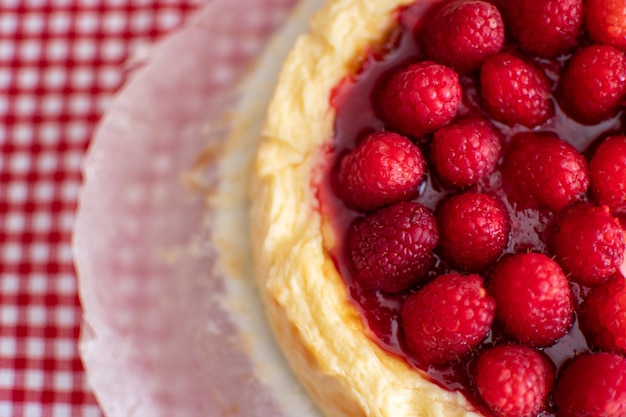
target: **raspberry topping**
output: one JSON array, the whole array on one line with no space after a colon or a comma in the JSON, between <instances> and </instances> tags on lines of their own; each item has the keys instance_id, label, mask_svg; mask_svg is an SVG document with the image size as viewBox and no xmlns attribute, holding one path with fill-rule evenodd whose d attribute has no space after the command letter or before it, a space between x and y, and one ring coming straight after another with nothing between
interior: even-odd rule
<instances>
[{"instance_id":1,"label":"raspberry topping","mask_svg":"<svg viewBox=\"0 0 626 417\"><path fill-rule=\"evenodd\" d=\"M557 417L621 417L626 416L626 358L617 355L606 353L591 354L576 357L565 369L557 381L554 398L557 409Z\"/></svg>"},{"instance_id":2,"label":"raspberry topping","mask_svg":"<svg viewBox=\"0 0 626 417\"><path fill-rule=\"evenodd\" d=\"M552 58L570 50L575 46L583 21L583 0L517 0L502 2L506 25L522 51L543 57Z\"/></svg>"},{"instance_id":3,"label":"raspberry topping","mask_svg":"<svg viewBox=\"0 0 626 417\"><path fill-rule=\"evenodd\" d=\"M572 280L588 285L595 285L602 282L615 273L624 260L625 243L621 225L610 213L607 206L597 207L584 204L576 204L564 210L556 221L555 228L552 238L552 247L558 260L571 275Z\"/></svg>"},{"instance_id":4,"label":"raspberry topping","mask_svg":"<svg viewBox=\"0 0 626 417\"><path fill-rule=\"evenodd\" d=\"M506 154L502 162L502 175L508 196L522 208L546 208L550 210L557 211L582 198L589 185L589 178L587 165L584 159L573 146L562 140L556 134L549 132L527 132L516 135L513 139L513 144Z\"/></svg>"},{"instance_id":5,"label":"raspberry topping","mask_svg":"<svg viewBox=\"0 0 626 417\"><path fill-rule=\"evenodd\" d=\"M459 0L448 3L444 3L431 14L426 21L422 36L427 55L433 60L444 65L449 66L462 73L466 73L478 68L486 57L501 50L505 39L504 27L500 13L495 6L484 1L468 0Z\"/></svg>"},{"instance_id":6,"label":"raspberry topping","mask_svg":"<svg viewBox=\"0 0 626 417\"><path fill-rule=\"evenodd\" d=\"M382 209L355 221L348 233L348 249L351 257L356 279L366 287L379 289L386 292L397 292L407 288L423 277L431 265L433 258L433 251L438 242L438 234L435 217L426 207L419 203L403 202Z\"/></svg>"},{"instance_id":7,"label":"raspberry topping","mask_svg":"<svg viewBox=\"0 0 626 417\"><path fill-rule=\"evenodd\" d=\"M598 43L614 46L623 50L626 49L626 6L623 0L586 0L585 11L586 11L585 26L590 37Z\"/></svg>"},{"instance_id":8,"label":"raspberry topping","mask_svg":"<svg viewBox=\"0 0 626 417\"><path fill-rule=\"evenodd\" d=\"M478 393L482 399L494 413L497 417L528 417L535 416L546 408L548 399L553 385L555 372L554 365L544 355L533 349L527 347L512 345L500 345L481 353L474 366L475 372L474 380Z\"/></svg>"},{"instance_id":9,"label":"raspberry topping","mask_svg":"<svg viewBox=\"0 0 626 417\"><path fill-rule=\"evenodd\" d=\"M626 279L620 275L616 275L603 284L593 289L589 296L581 306L580 311L581 328L592 345L605 351L626 355Z\"/></svg>"},{"instance_id":10,"label":"raspberry topping","mask_svg":"<svg viewBox=\"0 0 626 417\"><path fill-rule=\"evenodd\" d=\"M545 346L550 345L568 332L573 320L573 297L566 277L559 265L544 254L526 253L508 257L498 263L492 273L490 284L490 290L496 301L496 318L502 325L505 332L524 344L532 346Z\"/></svg>"},{"instance_id":11,"label":"raspberry topping","mask_svg":"<svg viewBox=\"0 0 626 417\"><path fill-rule=\"evenodd\" d=\"M491 117L506 124L513 125L519 124L528 127L534 127L546 123L554 114L554 105L550 98L550 87L548 79L541 71L532 65L508 53L499 53L486 58L480 73L481 94L484 108Z\"/></svg>"},{"instance_id":12,"label":"raspberry topping","mask_svg":"<svg viewBox=\"0 0 626 417\"><path fill-rule=\"evenodd\" d=\"M573 55L561 78L558 92L559 102L566 113L578 122L585 124L591 124L598 123L608 118L615 116L626 93L626 59L622 52L610 46L598 45L593 45L582 49Z\"/></svg>"},{"instance_id":13,"label":"raspberry topping","mask_svg":"<svg viewBox=\"0 0 626 417\"><path fill-rule=\"evenodd\" d=\"M608 206L614 215L626 215L626 136L622 135L619 135L608 138L602 142L595 151L590 161L589 166L591 181L591 191L595 200L600 204Z\"/></svg>"},{"instance_id":14,"label":"raspberry topping","mask_svg":"<svg viewBox=\"0 0 626 417\"><path fill-rule=\"evenodd\" d=\"M391 132L380 132L371 134L342 159L338 176L340 197L349 205L360 210L368 211L413 197L418 193L420 184L424 175L425 161L419 148L406 138Z\"/></svg>"},{"instance_id":15,"label":"raspberry topping","mask_svg":"<svg viewBox=\"0 0 626 417\"><path fill-rule=\"evenodd\" d=\"M618 407L624 400L609 401L587 383L568 400L564 394L555 404L554 374L562 375L566 366L595 351L625 355L626 279L624 257L626 214L626 118L622 52L612 46L598 45L591 31L581 34L581 1L442 0L416 3L398 11L398 25L381 44L376 44L333 92L332 102L336 109L334 142L326 148L330 159L324 161L325 173L317 189L324 226L325 247L345 281L374 342L428 375L434 382L451 391L461 391L482 416L502 417L626 416ZM508 36L503 47L496 42L500 28L492 3L501 11ZM585 396L584 404L566 405ZM584 1L586 11L596 2Z\"/></svg>"},{"instance_id":16,"label":"raspberry topping","mask_svg":"<svg viewBox=\"0 0 626 417\"><path fill-rule=\"evenodd\" d=\"M432 62L427 61L408 66L394 73L382 88L380 95L378 111L391 127L401 133L418 137L431 132L449 123L455 116L460 105L462 92L458 76L453 70Z\"/></svg>"},{"instance_id":17,"label":"raspberry topping","mask_svg":"<svg viewBox=\"0 0 626 417\"><path fill-rule=\"evenodd\" d=\"M437 218L440 236L439 246L443 257L454 265L464 270L479 271L487 267L497 260L507 246L510 229L510 223L508 215L502 203L494 197L479 193L464 193L452 197L442 202L437 211Z\"/></svg>"},{"instance_id":18,"label":"raspberry topping","mask_svg":"<svg viewBox=\"0 0 626 417\"><path fill-rule=\"evenodd\" d=\"M461 119L436 131L433 136L430 150L432 167L436 172L441 180L447 185L462 189L474 185L489 174L494 171L500 155L501 146L498 133L488 121L478 118Z\"/></svg>"},{"instance_id":19,"label":"raspberry topping","mask_svg":"<svg viewBox=\"0 0 626 417\"><path fill-rule=\"evenodd\" d=\"M430 364L439 364L456 359L466 354L488 335L494 317L495 303L483 286L483 279L477 275L464 276L454 273L440 276L407 299L402 310L402 326L409 349L416 354L418 358Z\"/></svg>"}]
</instances>

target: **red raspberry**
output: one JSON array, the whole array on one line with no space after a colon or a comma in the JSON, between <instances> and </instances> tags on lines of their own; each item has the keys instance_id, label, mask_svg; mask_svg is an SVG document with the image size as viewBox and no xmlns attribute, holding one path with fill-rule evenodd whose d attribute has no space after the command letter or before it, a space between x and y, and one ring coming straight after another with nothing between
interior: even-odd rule
<instances>
[{"instance_id":1,"label":"red raspberry","mask_svg":"<svg viewBox=\"0 0 626 417\"><path fill-rule=\"evenodd\" d=\"M425 161L419 148L406 138L397 134L389 132L379 132L370 135L342 159L338 175L340 197L350 206L362 210L368 211L413 197L418 193L425 169Z\"/></svg>"},{"instance_id":2,"label":"red raspberry","mask_svg":"<svg viewBox=\"0 0 626 417\"><path fill-rule=\"evenodd\" d=\"M610 45L623 50L626 49L626 3L622 0L587 0L585 7L585 26L590 37L597 43Z\"/></svg>"},{"instance_id":3,"label":"red raspberry","mask_svg":"<svg viewBox=\"0 0 626 417\"><path fill-rule=\"evenodd\" d=\"M546 123L554 114L554 105L550 98L550 85L548 79L540 70L518 58L506 53L498 53L487 58L482 67L480 74L481 93L483 101L483 106L489 115L494 119L510 125L520 124L530 128Z\"/></svg>"},{"instance_id":4,"label":"red raspberry","mask_svg":"<svg viewBox=\"0 0 626 417\"><path fill-rule=\"evenodd\" d=\"M387 292L396 292L406 289L420 279L428 270L432 262L434 249L438 242L438 233L435 218L431 211L419 203L409 202L401 202L372 213L354 222L348 233L348 249L357 280L366 287L378 289Z\"/></svg>"},{"instance_id":5,"label":"red raspberry","mask_svg":"<svg viewBox=\"0 0 626 417\"><path fill-rule=\"evenodd\" d=\"M517 42L521 50L529 54L552 58L566 52L576 46L577 38L580 33L583 20L583 0L516 0L503 3L504 16L506 25L512 36Z\"/></svg>"},{"instance_id":6,"label":"red raspberry","mask_svg":"<svg viewBox=\"0 0 626 417\"><path fill-rule=\"evenodd\" d=\"M557 410L556 417L626 417L626 358L608 353L599 353L577 357L567 365L557 381L554 396L554 400Z\"/></svg>"},{"instance_id":7,"label":"red raspberry","mask_svg":"<svg viewBox=\"0 0 626 417\"><path fill-rule=\"evenodd\" d=\"M495 168L500 155L501 147L498 133L492 125L485 120L477 118L469 118L454 123L435 131L431 145L431 162L440 179L447 185L461 189L474 185L481 179L490 174Z\"/></svg>"},{"instance_id":8,"label":"red raspberry","mask_svg":"<svg viewBox=\"0 0 626 417\"><path fill-rule=\"evenodd\" d=\"M428 56L434 61L453 68L459 72L466 73L476 69L480 66L486 57L501 50L504 44L505 37L503 21L499 11L495 6L484 1L474 0L457 0L452 2L444 3L439 7L435 8L425 21L424 32L422 38Z\"/></svg>"},{"instance_id":9,"label":"red raspberry","mask_svg":"<svg viewBox=\"0 0 626 417\"><path fill-rule=\"evenodd\" d=\"M475 384L479 395L497 417L535 417L546 408L548 398L553 386L555 375L555 367L544 354L528 347L511 345L500 345L481 353L475 364Z\"/></svg>"},{"instance_id":10,"label":"red raspberry","mask_svg":"<svg viewBox=\"0 0 626 417\"><path fill-rule=\"evenodd\" d=\"M603 284L593 289L588 297L580 307L580 315L581 327L589 343L602 350L626 356L626 279L618 274Z\"/></svg>"},{"instance_id":11,"label":"red raspberry","mask_svg":"<svg viewBox=\"0 0 626 417\"><path fill-rule=\"evenodd\" d=\"M517 204L519 208L545 208L555 211L559 211L571 203L581 199L589 186L589 178L587 164L582 155L572 146L551 132L526 132L515 135L512 145L504 157L501 168L505 189L509 198Z\"/></svg>"},{"instance_id":12,"label":"red raspberry","mask_svg":"<svg viewBox=\"0 0 626 417\"><path fill-rule=\"evenodd\" d=\"M490 288L497 304L496 318L502 325L505 332L521 342L533 346L545 346L550 345L567 333L572 323L573 317L573 297L566 277L557 263L545 255L533 253L525 253L510 256L499 262L492 273Z\"/></svg>"},{"instance_id":13,"label":"red raspberry","mask_svg":"<svg viewBox=\"0 0 626 417\"><path fill-rule=\"evenodd\" d=\"M626 215L626 136L621 135L608 138L597 147L590 161L589 166L591 181L591 191L595 200L600 204L607 205L615 215Z\"/></svg>"},{"instance_id":14,"label":"red raspberry","mask_svg":"<svg viewBox=\"0 0 626 417\"><path fill-rule=\"evenodd\" d=\"M389 124L392 129L404 134L420 137L437 129L449 123L455 116L461 101L462 92L458 76L454 71L441 65L428 61L410 65L394 73L385 84L380 92L378 111Z\"/></svg>"},{"instance_id":15,"label":"red raspberry","mask_svg":"<svg viewBox=\"0 0 626 417\"><path fill-rule=\"evenodd\" d=\"M618 270L624 259L624 251L626 247L620 223L610 213L608 206L598 207L583 204L576 204L565 209L556 220L553 234L551 238L551 245L558 261L571 275L571 279L585 285L596 285L603 282Z\"/></svg>"},{"instance_id":16,"label":"red raspberry","mask_svg":"<svg viewBox=\"0 0 626 417\"><path fill-rule=\"evenodd\" d=\"M437 218L440 236L439 246L444 258L450 262L456 267L472 271L482 270L497 260L507 246L510 229L510 222L507 211L500 201L489 195L477 193L463 193L443 201L437 212Z\"/></svg>"},{"instance_id":17,"label":"red raspberry","mask_svg":"<svg viewBox=\"0 0 626 417\"><path fill-rule=\"evenodd\" d=\"M401 311L402 325L408 347L420 359L429 364L441 364L463 356L480 343L489 333L494 317L495 303L483 286L483 279L477 275L464 276L455 273L440 276L407 299Z\"/></svg>"},{"instance_id":18,"label":"red raspberry","mask_svg":"<svg viewBox=\"0 0 626 417\"><path fill-rule=\"evenodd\" d=\"M562 108L570 117L583 124L595 124L615 116L626 93L626 59L622 52L610 46L602 45L593 45L582 49L574 54L562 75L558 89L557 96Z\"/></svg>"}]
</instances>

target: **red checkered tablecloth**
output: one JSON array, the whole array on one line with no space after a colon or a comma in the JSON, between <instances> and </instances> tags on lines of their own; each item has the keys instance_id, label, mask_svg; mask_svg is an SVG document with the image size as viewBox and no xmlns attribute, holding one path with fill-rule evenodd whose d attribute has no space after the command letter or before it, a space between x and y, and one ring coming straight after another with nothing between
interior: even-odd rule
<instances>
[{"instance_id":1,"label":"red checkered tablecloth","mask_svg":"<svg viewBox=\"0 0 626 417\"><path fill-rule=\"evenodd\" d=\"M0 144L2 151L0 162L0 240L0 417L35 416L102 416L86 380L77 347L81 318L71 247L71 235L81 177L81 163L95 126L113 94L124 81L128 59L165 33L180 25L188 14L198 7L200 0L0 0Z\"/></svg>"}]
</instances>

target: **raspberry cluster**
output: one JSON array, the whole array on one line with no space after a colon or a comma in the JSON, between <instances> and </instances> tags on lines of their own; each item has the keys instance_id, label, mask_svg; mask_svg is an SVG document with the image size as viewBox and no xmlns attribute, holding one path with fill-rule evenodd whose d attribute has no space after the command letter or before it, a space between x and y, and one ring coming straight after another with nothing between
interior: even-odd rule
<instances>
[{"instance_id":1,"label":"raspberry cluster","mask_svg":"<svg viewBox=\"0 0 626 417\"><path fill-rule=\"evenodd\" d=\"M356 103L372 114L372 125L351 127L358 134L339 147L330 181L339 200L331 216L349 219L335 257L366 317L388 318L387 330L372 328L384 345L404 349L408 361L427 371L447 366L460 372L478 409L498 417L577 417L626 416L626 279L624 275L626 199L626 130L621 121L626 97L626 2L611 0L523 0L515 1L447 0L436 3L418 21L400 18L401 36L411 40L393 43L402 53L385 46L397 64L386 66L366 88L372 103ZM372 312L378 302L385 314ZM359 78L374 70L365 66Z\"/></svg>"}]
</instances>

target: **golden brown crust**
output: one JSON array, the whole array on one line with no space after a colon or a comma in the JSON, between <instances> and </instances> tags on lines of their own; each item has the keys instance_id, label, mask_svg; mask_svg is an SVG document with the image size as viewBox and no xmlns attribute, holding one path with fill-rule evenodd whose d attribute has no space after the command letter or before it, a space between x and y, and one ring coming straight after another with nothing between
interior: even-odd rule
<instances>
[{"instance_id":1,"label":"golden brown crust","mask_svg":"<svg viewBox=\"0 0 626 417\"><path fill-rule=\"evenodd\" d=\"M395 11L413 0L330 0L313 18L309 33L299 39L284 66L268 112L268 117L252 180L251 234L257 282L267 309L268 317L280 346L297 376L327 417L444 417L477 416L461 394L449 392L430 382L404 361L385 352L368 338L357 310L348 300L347 289L324 247L323 224L311 186L314 169L319 162L322 147L332 138L334 115L329 99L331 91L350 70L365 51L395 24Z\"/></svg>"}]
</instances>

